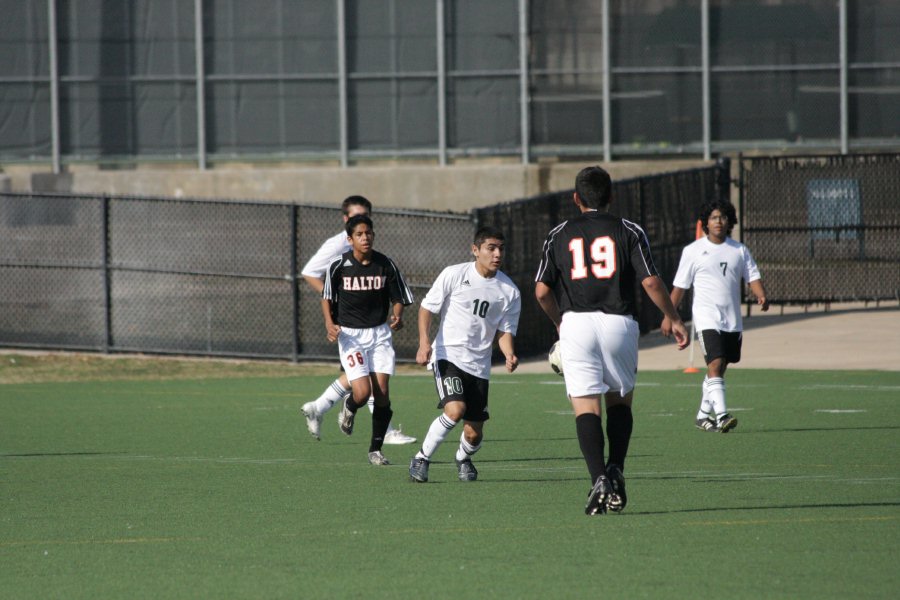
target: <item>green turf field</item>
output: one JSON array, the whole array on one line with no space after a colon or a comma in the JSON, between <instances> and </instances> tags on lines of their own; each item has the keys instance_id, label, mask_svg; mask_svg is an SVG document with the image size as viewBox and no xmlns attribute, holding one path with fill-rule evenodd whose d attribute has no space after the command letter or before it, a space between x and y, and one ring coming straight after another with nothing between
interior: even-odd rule
<instances>
[{"instance_id":1,"label":"green turf field","mask_svg":"<svg viewBox=\"0 0 900 600\"><path fill-rule=\"evenodd\" d=\"M309 437L297 407L317 394L334 376L311 376L22 383L0 385L0 596L11 598L349 598L870 598L894 597L900 587L897 565L900 530L900 372L757 371L732 369L727 377L729 407L741 424L727 435L700 432L692 427L702 375L641 372L635 400L635 431L626 470L630 503L623 514L589 518L582 511L589 485L560 378L550 374L494 377L485 444L475 459L481 478L470 485L456 481L453 457L458 433L440 448L428 484L410 484L406 471L414 446L386 446L393 467L371 467L366 460L370 424L362 412L352 439L338 433L335 410L326 417L321 443ZM431 380L424 376L397 376L391 381L396 423L420 439L437 413Z\"/></svg>"}]
</instances>

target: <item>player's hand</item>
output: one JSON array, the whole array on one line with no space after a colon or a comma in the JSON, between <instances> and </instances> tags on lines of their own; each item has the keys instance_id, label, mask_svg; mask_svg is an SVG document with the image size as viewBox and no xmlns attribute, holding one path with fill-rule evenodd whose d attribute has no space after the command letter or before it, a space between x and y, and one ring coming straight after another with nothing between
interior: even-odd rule
<instances>
[{"instance_id":1,"label":"player's hand","mask_svg":"<svg viewBox=\"0 0 900 600\"><path fill-rule=\"evenodd\" d=\"M416 362L421 365L426 365L429 363L432 352L432 347L429 345L420 345L416 355Z\"/></svg>"},{"instance_id":2,"label":"player's hand","mask_svg":"<svg viewBox=\"0 0 900 600\"><path fill-rule=\"evenodd\" d=\"M389 326L391 330L396 331L402 329L403 325L402 318L396 315L392 314L389 319Z\"/></svg>"},{"instance_id":3,"label":"player's hand","mask_svg":"<svg viewBox=\"0 0 900 600\"><path fill-rule=\"evenodd\" d=\"M336 342L339 334L341 330L340 326L333 324L326 324L326 336L329 342Z\"/></svg>"},{"instance_id":4,"label":"player's hand","mask_svg":"<svg viewBox=\"0 0 900 600\"><path fill-rule=\"evenodd\" d=\"M690 344L690 337L682 321L678 321L677 323L672 323L672 333L674 334L675 340L680 351L684 349Z\"/></svg>"},{"instance_id":5,"label":"player's hand","mask_svg":"<svg viewBox=\"0 0 900 600\"><path fill-rule=\"evenodd\" d=\"M514 372L518 366L519 362L518 357L514 354L506 357L506 368L509 373Z\"/></svg>"},{"instance_id":6,"label":"player's hand","mask_svg":"<svg viewBox=\"0 0 900 600\"><path fill-rule=\"evenodd\" d=\"M672 324L671 320L664 316L660 327L662 335L667 338L672 335Z\"/></svg>"},{"instance_id":7,"label":"player's hand","mask_svg":"<svg viewBox=\"0 0 900 600\"><path fill-rule=\"evenodd\" d=\"M764 312L768 311L769 307L769 303L766 297L760 297L758 298L757 299L757 303L760 307L761 305L761 310Z\"/></svg>"}]
</instances>

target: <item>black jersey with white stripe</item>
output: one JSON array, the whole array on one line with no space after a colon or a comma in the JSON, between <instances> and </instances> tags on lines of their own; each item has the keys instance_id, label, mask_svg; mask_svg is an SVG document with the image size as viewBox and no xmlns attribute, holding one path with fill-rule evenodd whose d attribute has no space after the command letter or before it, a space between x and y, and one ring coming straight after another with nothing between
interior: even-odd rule
<instances>
[{"instance_id":1,"label":"black jersey with white stripe","mask_svg":"<svg viewBox=\"0 0 900 600\"><path fill-rule=\"evenodd\" d=\"M653 263L648 239L642 228L636 224L605 212L588 211L555 227L547 236L535 281L544 283L553 289L561 312L600 312L622 315L634 315L636 310L635 293L635 282L658 273Z\"/></svg>"},{"instance_id":2,"label":"black jersey with white stripe","mask_svg":"<svg viewBox=\"0 0 900 600\"><path fill-rule=\"evenodd\" d=\"M326 273L323 298L331 300L335 310L335 321L338 325L353 328L371 328L385 323L391 305L398 302L406 306L413 303L413 294L393 261L383 254L373 250L369 264L363 264L355 259L351 250L332 261Z\"/></svg>"}]
</instances>

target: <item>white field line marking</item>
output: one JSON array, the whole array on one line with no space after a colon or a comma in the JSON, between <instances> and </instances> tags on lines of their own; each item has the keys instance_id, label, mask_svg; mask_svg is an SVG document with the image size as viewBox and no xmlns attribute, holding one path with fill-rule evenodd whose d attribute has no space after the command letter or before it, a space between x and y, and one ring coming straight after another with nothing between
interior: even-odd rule
<instances>
[{"instance_id":1,"label":"white field line marking","mask_svg":"<svg viewBox=\"0 0 900 600\"><path fill-rule=\"evenodd\" d=\"M900 386L882 385L852 384L812 384L810 385L799 386L795 389L808 390L817 390L821 389L863 391L900 391Z\"/></svg>"},{"instance_id":2,"label":"white field line marking","mask_svg":"<svg viewBox=\"0 0 900 600\"><path fill-rule=\"evenodd\" d=\"M869 411L866 409L817 409L812 412L819 413L839 414L856 413L865 413Z\"/></svg>"}]
</instances>

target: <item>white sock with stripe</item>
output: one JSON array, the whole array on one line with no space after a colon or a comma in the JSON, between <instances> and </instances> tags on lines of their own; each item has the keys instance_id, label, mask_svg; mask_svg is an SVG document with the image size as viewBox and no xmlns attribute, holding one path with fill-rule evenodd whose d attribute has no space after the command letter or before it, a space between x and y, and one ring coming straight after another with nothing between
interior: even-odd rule
<instances>
[{"instance_id":1,"label":"white sock with stripe","mask_svg":"<svg viewBox=\"0 0 900 600\"><path fill-rule=\"evenodd\" d=\"M712 412L713 408L709 398L707 388L708 376L705 375L702 386L702 397L700 407L696 417L697 420L708 419Z\"/></svg>"},{"instance_id":2,"label":"white sock with stripe","mask_svg":"<svg viewBox=\"0 0 900 600\"><path fill-rule=\"evenodd\" d=\"M457 422L452 420L443 413L433 421L424 440L420 450L416 455L416 458L424 458L429 461L433 454L444 440L452 429L456 426Z\"/></svg>"},{"instance_id":3,"label":"white sock with stripe","mask_svg":"<svg viewBox=\"0 0 900 600\"><path fill-rule=\"evenodd\" d=\"M340 381L339 377L325 390L319 398L315 400L315 409L320 415L325 413L329 410L339 401L343 402L346 397L350 395L351 391L342 387Z\"/></svg>"},{"instance_id":4,"label":"white sock with stripe","mask_svg":"<svg viewBox=\"0 0 900 600\"><path fill-rule=\"evenodd\" d=\"M706 384L706 388L709 400L715 413L717 422L727 413L725 394L725 384L723 378L709 378Z\"/></svg>"},{"instance_id":5,"label":"white sock with stripe","mask_svg":"<svg viewBox=\"0 0 900 600\"><path fill-rule=\"evenodd\" d=\"M462 433L460 440L460 444L455 457L457 461L462 461L474 455L481 447L481 442L476 446L474 446L465 439L465 432Z\"/></svg>"}]
</instances>

